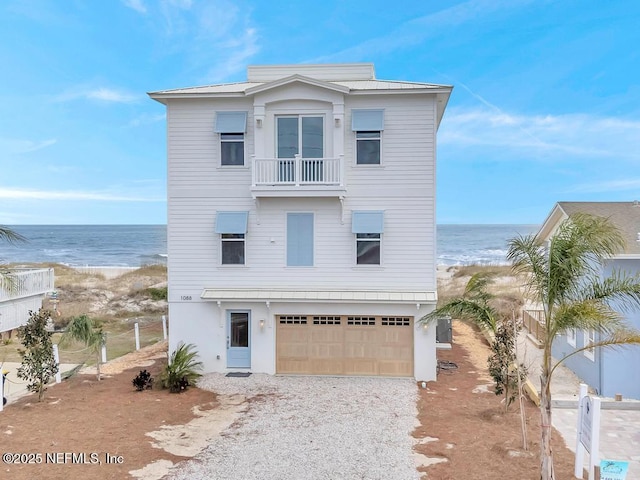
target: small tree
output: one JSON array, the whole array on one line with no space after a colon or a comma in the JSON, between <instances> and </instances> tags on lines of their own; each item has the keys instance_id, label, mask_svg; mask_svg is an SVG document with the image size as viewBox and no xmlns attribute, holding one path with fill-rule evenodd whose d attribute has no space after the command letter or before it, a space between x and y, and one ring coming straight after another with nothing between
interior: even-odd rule
<instances>
[{"instance_id":1,"label":"small tree","mask_svg":"<svg viewBox=\"0 0 640 480\"><path fill-rule=\"evenodd\" d=\"M495 338L490 346L492 353L488 360L489 372L495 383L495 394L500 395L504 393L505 411L520 394L519 383L526 378L526 369L523 364L518 365L515 348L517 328L508 321L504 320L499 322L495 332Z\"/></svg>"},{"instance_id":2,"label":"small tree","mask_svg":"<svg viewBox=\"0 0 640 480\"><path fill-rule=\"evenodd\" d=\"M28 381L27 390L38 393L38 401L42 400L45 390L45 386L58 371L58 366L55 361L51 337L52 333L46 330L47 324L51 316L50 312L41 308L38 312L29 311L30 316L26 325L19 328L18 335L24 348L18 350L22 358L22 364L17 371L17 377Z\"/></svg>"},{"instance_id":3,"label":"small tree","mask_svg":"<svg viewBox=\"0 0 640 480\"><path fill-rule=\"evenodd\" d=\"M96 356L97 380L101 380L100 365L100 360L101 348L105 343L106 339L101 327L98 327L92 319L86 315L81 315L72 319L67 326L65 333L62 335L60 345L66 345L72 341L76 341L82 343L87 347L89 347Z\"/></svg>"}]
</instances>

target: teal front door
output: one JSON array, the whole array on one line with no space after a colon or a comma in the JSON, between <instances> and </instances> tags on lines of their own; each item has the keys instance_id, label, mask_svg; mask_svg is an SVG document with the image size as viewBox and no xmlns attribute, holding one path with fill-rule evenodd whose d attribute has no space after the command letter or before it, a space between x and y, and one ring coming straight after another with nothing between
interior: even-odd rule
<instances>
[{"instance_id":1,"label":"teal front door","mask_svg":"<svg viewBox=\"0 0 640 480\"><path fill-rule=\"evenodd\" d=\"M227 368L251 368L250 340L250 311L229 311L227 314Z\"/></svg>"}]
</instances>

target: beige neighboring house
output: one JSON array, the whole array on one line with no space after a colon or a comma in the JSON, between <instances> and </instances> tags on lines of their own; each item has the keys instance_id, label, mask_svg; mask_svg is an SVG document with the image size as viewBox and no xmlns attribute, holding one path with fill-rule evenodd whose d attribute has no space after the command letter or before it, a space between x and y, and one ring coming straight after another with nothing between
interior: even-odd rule
<instances>
[{"instance_id":1,"label":"beige neighboring house","mask_svg":"<svg viewBox=\"0 0 640 480\"><path fill-rule=\"evenodd\" d=\"M47 293L54 291L54 268L42 268L38 269L30 268L2 268L3 275L9 280L0 285L0 339L12 338L16 330L28 321L30 311L36 311L41 308L43 300Z\"/></svg>"},{"instance_id":2,"label":"beige neighboring house","mask_svg":"<svg viewBox=\"0 0 640 480\"><path fill-rule=\"evenodd\" d=\"M626 240L626 249L608 261L599 274L604 278L611 275L613 271L623 271L631 275L640 274L640 202L558 202L543 224L537 235L546 241L554 234L561 222L574 213L583 213L596 215L608 218L620 229ZM624 398L640 399L640 347L630 346L624 348L610 349L612 348L586 350L568 358L564 364L599 394L609 398L621 393ZM562 358L579 348L598 340L598 333L591 330L573 330L564 335L559 336L554 342L552 354L556 358ZM634 328L640 330L640 311L624 312L624 320Z\"/></svg>"}]
</instances>

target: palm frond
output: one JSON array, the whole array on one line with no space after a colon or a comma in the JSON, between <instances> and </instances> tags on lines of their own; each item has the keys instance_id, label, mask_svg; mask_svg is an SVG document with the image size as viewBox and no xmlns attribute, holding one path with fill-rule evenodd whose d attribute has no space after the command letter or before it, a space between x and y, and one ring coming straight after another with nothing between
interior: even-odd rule
<instances>
[{"instance_id":1,"label":"palm frond","mask_svg":"<svg viewBox=\"0 0 640 480\"><path fill-rule=\"evenodd\" d=\"M608 277L601 280L595 280L584 287L582 292L584 299L600 300L624 312L636 309L640 306L640 275L631 276L615 269Z\"/></svg>"},{"instance_id":2,"label":"palm frond","mask_svg":"<svg viewBox=\"0 0 640 480\"><path fill-rule=\"evenodd\" d=\"M429 324L443 317L448 315L454 318L478 324L480 326L495 331L496 327L497 312L488 305L468 299L462 298L456 298L421 318L418 322Z\"/></svg>"},{"instance_id":3,"label":"palm frond","mask_svg":"<svg viewBox=\"0 0 640 480\"><path fill-rule=\"evenodd\" d=\"M640 332L636 330L624 328L621 328L613 332L608 336L598 341L577 349L573 351L558 361L556 363L551 370L550 374L568 358L582 352L598 348L627 348L631 347L640 348Z\"/></svg>"},{"instance_id":4,"label":"palm frond","mask_svg":"<svg viewBox=\"0 0 640 480\"><path fill-rule=\"evenodd\" d=\"M25 237L18 233L12 230L7 227L0 225L0 240L5 241L10 243L25 242L27 241L26 237Z\"/></svg>"}]
</instances>

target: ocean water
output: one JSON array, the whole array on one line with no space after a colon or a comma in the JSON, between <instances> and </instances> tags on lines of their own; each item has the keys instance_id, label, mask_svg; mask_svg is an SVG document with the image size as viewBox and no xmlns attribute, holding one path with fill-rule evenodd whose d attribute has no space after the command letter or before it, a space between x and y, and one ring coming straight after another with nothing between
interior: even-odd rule
<instances>
[{"instance_id":1,"label":"ocean water","mask_svg":"<svg viewBox=\"0 0 640 480\"><path fill-rule=\"evenodd\" d=\"M166 263L166 225L48 225L44 226L32 225L8 226L28 239L26 243L10 244L6 242L0 243L0 263L54 262L74 266L90 265L99 266L130 266L137 267L145 265ZM507 241L515 236L535 233L538 229L538 225L437 225L437 261L439 265L457 265L480 264L498 265L506 263Z\"/></svg>"}]
</instances>

